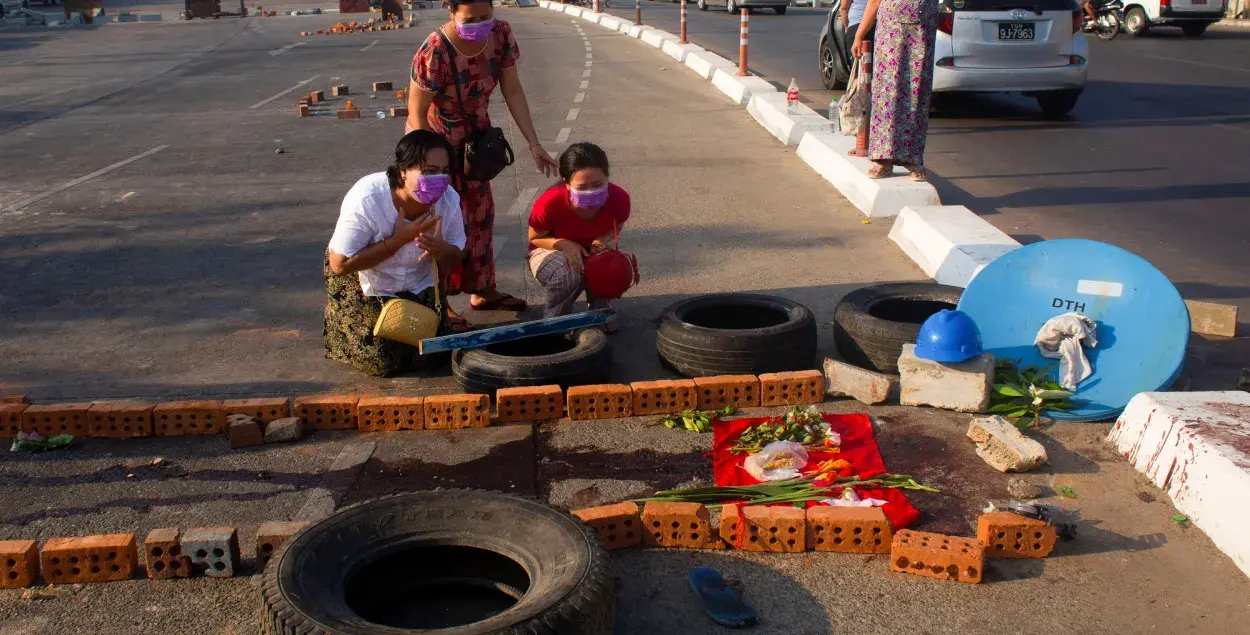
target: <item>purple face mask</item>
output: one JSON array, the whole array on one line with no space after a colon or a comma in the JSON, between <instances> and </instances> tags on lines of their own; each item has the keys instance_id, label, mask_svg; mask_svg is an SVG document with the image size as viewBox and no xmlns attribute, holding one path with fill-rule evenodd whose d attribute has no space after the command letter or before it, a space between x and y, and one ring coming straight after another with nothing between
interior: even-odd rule
<instances>
[{"instance_id":1,"label":"purple face mask","mask_svg":"<svg viewBox=\"0 0 1250 635\"><path fill-rule=\"evenodd\" d=\"M576 207L586 210L596 210L602 207L608 199L609 195L609 190L607 184L601 188L593 190L582 191L570 189L570 201Z\"/></svg>"},{"instance_id":2,"label":"purple face mask","mask_svg":"<svg viewBox=\"0 0 1250 635\"><path fill-rule=\"evenodd\" d=\"M482 22L474 23L464 23L456 22L456 29L460 37L470 42L479 42L488 38L492 32L495 22L493 18Z\"/></svg>"},{"instance_id":3,"label":"purple face mask","mask_svg":"<svg viewBox=\"0 0 1250 635\"><path fill-rule=\"evenodd\" d=\"M438 201L442 197L449 186L450 182L450 176L445 174L433 174L427 175L423 174L416 177L416 186L413 190L414 197L422 204L432 204Z\"/></svg>"}]
</instances>

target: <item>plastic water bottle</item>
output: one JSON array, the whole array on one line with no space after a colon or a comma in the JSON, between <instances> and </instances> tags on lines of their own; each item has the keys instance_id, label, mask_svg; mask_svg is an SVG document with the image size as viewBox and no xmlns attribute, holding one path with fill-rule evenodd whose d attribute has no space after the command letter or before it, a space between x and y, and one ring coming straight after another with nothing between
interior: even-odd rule
<instances>
[{"instance_id":1,"label":"plastic water bottle","mask_svg":"<svg viewBox=\"0 0 1250 635\"><path fill-rule=\"evenodd\" d=\"M831 124L831 128L832 132L836 133L840 131L840 104L838 99L836 96L831 99L828 109L828 118Z\"/></svg>"},{"instance_id":2,"label":"plastic water bottle","mask_svg":"<svg viewBox=\"0 0 1250 635\"><path fill-rule=\"evenodd\" d=\"M796 80L793 77L786 92L787 108L787 112L790 114L798 114L799 110L799 91Z\"/></svg>"}]
</instances>

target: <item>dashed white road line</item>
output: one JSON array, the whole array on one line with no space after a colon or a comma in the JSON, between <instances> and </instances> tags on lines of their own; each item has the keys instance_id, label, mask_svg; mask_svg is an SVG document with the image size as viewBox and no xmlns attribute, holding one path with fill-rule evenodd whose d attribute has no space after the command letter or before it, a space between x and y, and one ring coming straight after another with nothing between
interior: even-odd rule
<instances>
[{"instance_id":1,"label":"dashed white road line","mask_svg":"<svg viewBox=\"0 0 1250 635\"><path fill-rule=\"evenodd\" d=\"M586 59L590 60L593 56L592 53L588 52L586 54Z\"/></svg>"},{"instance_id":2,"label":"dashed white road line","mask_svg":"<svg viewBox=\"0 0 1250 635\"><path fill-rule=\"evenodd\" d=\"M587 78L591 76L591 70L585 70L582 76L583 78Z\"/></svg>"},{"instance_id":3,"label":"dashed white road line","mask_svg":"<svg viewBox=\"0 0 1250 635\"><path fill-rule=\"evenodd\" d=\"M571 133L572 128L567 127L563 127L559 132L556 138L555 143L560 144L565 143L568 139Z\"/></svg>"},{"instance_id":4,"label":"dashed white road line","mask_svg":"<svg viewBox=\"0 0 1250 635\"><path fill-rule=\"evenodd\" d=\"M14 212L58 193L86 182L170 147L167 143L154 148L129 158L110 165L84 176L12 204L0 211L7 212Z\"/></svg>"},{"instance_id":5,"label":"dashed white road line","mask_svg":"<svg viewBox=\"0 0 1250 635\"><path fill-rule=\"evenodd\" d=\"M22 105L34 101L62 94L83 87L82 85L74 85L54 92L36 96L16 102L11 103L0 106L0 109Z\"/></svg>"},{"instance_id":6,"label":"dashed white road line","mask_svg":"<svg viewBox=\"0 0 1250 635\"><path fill-rule=\"evenodd\" d=\"M580 92L576 94L574 99L574 103L581 103L584 101L586 93Z\"/></svg>"},{"instance_id":7,"label":"dashed white road line","mask_svg":"<svg viewBox=\"0 0 1250 635\"><path fill-rule=\"evenodd\" d=\"M533 187L522 190L508 211L508 216L521 216L529 207L534 198L537 193L539 188ZM502 240L506 238L501 238L496 241L498 245L498 240Z\"/></svg>"},{"instance_id":8,"label":"dashed white road line","mask_svg":"<svg viewBox=\"0 0 1250 635\"><path fill-rule=\"evenodd\" d=\"M576 120L579 114L579 108L571 108L565 121L571 122Z\"/></svg>"},{"instance_id":9,"label":"dashed white road line","mask_svg":"<svg viewBox=\"0 0 1250 635\"><path fill-rule=\"evenodd\" d=\"M587 60L585 63L585 67L588 68L592 67L593 63L591 60Z\"/></svg>"},{"instance_id":10,"label":"dashed white road line","mask_svg":"<svg viewBox=\"0 0 1250 635\"><path fill-rule=\"evenodd\" d=\"M265 105L294 91L305 85L306 85L319 78L319 74L302 81L291 87L249 107L249 109L255 109Z\"/></svg>"},{"instance_id":11,"label":"dashed white road line","mask_svg":"<svg viewBox=\"0 0 1250 635\"><path fill-rule=\"evenodd\" d=\"M371 43L361 49L361 53L367 51L374 46L380 42L380 40L373 40Z\"/></svg>"},{"instance_id":12,"label":"dashed white road line","mask_svg":"<svg viewBox=\"0 0 1250 635\"><path fill-rule=\"evenodd\" d=\"M588 88L589 82L588 80L584 80L580 82L579 89L581 90L585 90Z\"/></svg>"},{"instance_id":13,"label":"dashed white road line","mask_svg":"<svg viewBox=\"0 0 1250 635\"><path fill-rule=\"evenodd\" d=\"M269 51L269 55L274 56L282 55L283 54L294 48L304 45L306 43L301 41L290 44L281 48Z\"/></svg>"}]
</instances>

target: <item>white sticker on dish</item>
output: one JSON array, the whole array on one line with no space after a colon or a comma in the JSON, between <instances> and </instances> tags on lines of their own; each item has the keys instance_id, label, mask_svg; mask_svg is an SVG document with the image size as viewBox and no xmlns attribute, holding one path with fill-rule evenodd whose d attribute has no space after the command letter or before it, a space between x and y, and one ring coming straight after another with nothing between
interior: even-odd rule
<instances>
[{"instance_id":1,"label":"white sticker on dish","mask_svg":"<svg viewBox=\"0 0 1250 635\"><path fill-rule=\"evenodd\" d=\"M1083 294L1104 296L1111 297L1121 297L1123 294L1123 284L1116 282L1085 280L1079 280L1077 286L1077 292Z\"/></svg>"}]
</instances>

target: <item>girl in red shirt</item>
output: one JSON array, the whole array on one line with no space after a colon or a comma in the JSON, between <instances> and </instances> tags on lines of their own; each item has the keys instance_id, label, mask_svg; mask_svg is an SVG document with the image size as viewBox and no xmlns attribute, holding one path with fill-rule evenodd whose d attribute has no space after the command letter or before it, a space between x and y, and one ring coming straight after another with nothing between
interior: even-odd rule
<instances>
[{"instance_id":1,"label":"girl in red shirt","mask_svg":"<svg viewBox=\"0 0 1250 635\"><path fill-rule=\"evenodd\" d=\"M605 152L595 144L583 142L571 145L558 157L559 173L563 182L548 189L535 202L530 215L528 233L531 249L528 258L530 270L546 291L545 318L568 314L576 300L586 289L583 264L586 257L615 244L614 233L620 231L630 215L630 198L625 190L609 182L609 163ZM587 301L591 310L609 308L611 300L593 297L587 292ZM615 324L609 324L609 332L614 330Z\"/></svg>"}]
</instances>

